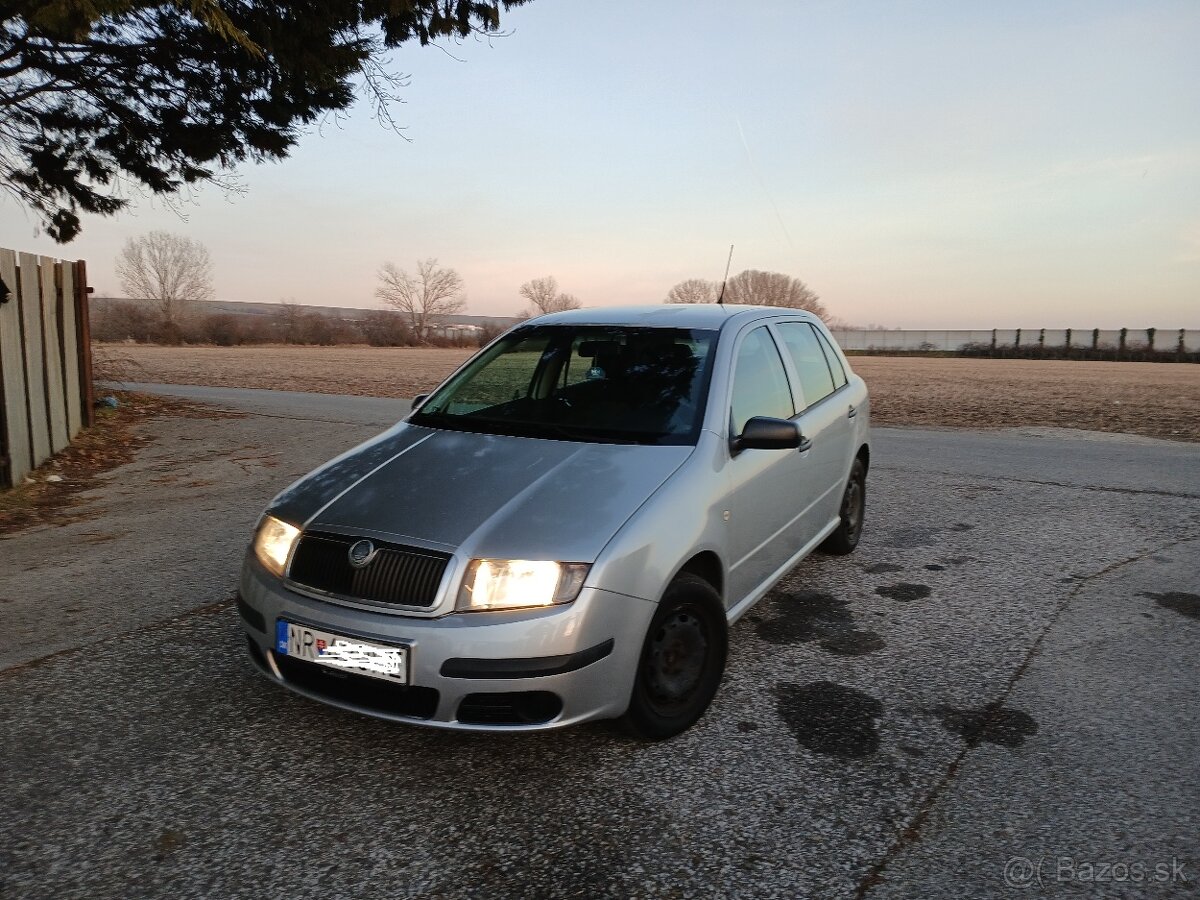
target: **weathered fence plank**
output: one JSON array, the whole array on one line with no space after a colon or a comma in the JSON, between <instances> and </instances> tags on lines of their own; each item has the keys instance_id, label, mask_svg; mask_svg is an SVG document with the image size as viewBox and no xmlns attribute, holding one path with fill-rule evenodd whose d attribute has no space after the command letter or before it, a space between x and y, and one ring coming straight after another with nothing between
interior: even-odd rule
<instances>
[{"instance_id":1,"label":"weathered fence plank","mask_svg":"<svg viewBox=\"0 0 1200 900\"><path fill-rule=\"evenodd\" d=\"M84 425L92 424L92 367L87 335L86 270L82 261L62 261L0 248L0 274L8 291L8 302L0 302L0 489L20 483L30 472L67 446Z\"/></svg>"},{"instance_id":2,"label":"weathered fence plank","mask_svg":"<svg viewBox=\"0 0 1200 900\"><path fill-rule=\"evenodd\" d=\"M65 263L60 266L61 288L59 295L60 322L62 327L61 338L62 357L64 362L64 381L69 439L73 439L82 427L82 399L80 387L79 347L77 325L75 266Z\"/></svg>"},{"instance_id":3,"label":"weathered fence plank","mask_svg":"<svg viewBox=\"0 0 1200 900\"><path fill-rule=\"evenodd\" d=\"M50 435L47 410L44 349L42 343L40 288L38 274L37 257L27 253L18 253L19 297L24 343L26 390L28 405L30 440L35 466L50 456Z\"/></svg>"},{"instance_id":4,"label":"weathered fence plank","mask_svg":"<svg viewBox=\"0 0 1200 900\"><path fill-rule=\"evenodd\" d=\"M45 256L39 258L43 348L45 356L45 373L51 453L57 453L66 447L69 443L64 386L63 360L60 341L59 301L56 274L56 260Z\"/></svg>"},{"instance_id":5,"label":"weathered fence plank","mask_svg":"<svg viewBox=\"0 0 1200 900\"><path fill-rule=\"evenodd\" d=\"M0 249L0 277L10 291L8 302L0 303L0 400L4 401L0 414L0 451L7 455L9 472L0 472L0 487L6 486L5 475L10 483L19 483L33 467L31 453L26 402L26 385L16 264L16 255L12 250Z\"/></svg>"}]
</instances>

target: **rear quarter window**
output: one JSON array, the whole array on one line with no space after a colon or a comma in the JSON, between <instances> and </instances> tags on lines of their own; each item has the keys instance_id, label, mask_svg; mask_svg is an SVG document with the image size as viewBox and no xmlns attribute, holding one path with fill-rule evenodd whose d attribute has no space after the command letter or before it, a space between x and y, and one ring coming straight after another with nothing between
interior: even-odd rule
<instances>
[{"instance_id":1,"label":"rear quarter window","mask_svg":"<svg viewBox=\"0 0 1200 900\"><path fill-rule=\"evenodd\" d=\"M840 357L830 341L819 329L813 329L826 355L835 385L835 389L844 386L849 381Z\"/></svg>"}]
</instances>

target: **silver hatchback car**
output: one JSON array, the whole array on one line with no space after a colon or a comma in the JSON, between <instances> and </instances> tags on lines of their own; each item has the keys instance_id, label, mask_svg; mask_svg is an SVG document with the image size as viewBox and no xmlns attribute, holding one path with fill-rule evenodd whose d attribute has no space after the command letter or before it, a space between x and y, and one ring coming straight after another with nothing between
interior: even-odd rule
<instances>
[{"instance_id":1,"label":"silver hatchback car","mask_svg":"<svg viewBox=\"0 0 1200 900\"><path fill-rule=\"evenodd\" d=\"M808 313L776 308L708 305L580 310L542 317L517 326L475 355L394 427L305 476L270 502L246 555L238 602L253 662L271 679L314 700L389 719L455 729L532 730L618 716L634 734L667 738L694 724L709 705L723 676L729 627L814 548L845 554L856 548L862 526L869 455L869 394L822 323Z\"/></svg>"}]
</instances>

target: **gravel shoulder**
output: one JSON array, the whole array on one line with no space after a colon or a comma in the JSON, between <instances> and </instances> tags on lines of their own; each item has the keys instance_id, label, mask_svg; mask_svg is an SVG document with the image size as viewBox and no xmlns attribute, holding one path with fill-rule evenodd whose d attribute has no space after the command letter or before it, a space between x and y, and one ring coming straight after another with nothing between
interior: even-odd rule
<instances>
[{"instance_id":1,"label":"gravel shoulder","mask_svg":"<svg viewBox=\"0 0 1200 900\"><path fill-rule=\"evenodd\" d=\"M1200 366L1188 364L882 357L857 356L850 362L868 383L872 397L873 421L882 425L971 428L1057 427L1139 435L1183 441L1200 441ZM107 377L120 380L407 398L431 389L472 354L462 349L344 347L168 347L97 344Z\"/></svg>"}]
</instances>

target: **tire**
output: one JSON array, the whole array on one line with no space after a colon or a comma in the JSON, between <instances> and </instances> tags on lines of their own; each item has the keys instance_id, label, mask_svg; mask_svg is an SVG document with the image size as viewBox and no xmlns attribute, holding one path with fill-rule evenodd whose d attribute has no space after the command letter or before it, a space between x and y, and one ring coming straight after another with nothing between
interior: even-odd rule
<instances>
[{"instance_id":1,"label":"tire","mask_svg":"<svg viewBox=\"0 0 1200 900\"><path fill-rule=\"evenodd\" d=\"M840 521L838 527L822 544L819 549L823 552L832 555L846 555L854 551L860 541L866 508L866 469L861 459L856 459L852 466L840 510Z\"/></svg>"},{"instance_id":2,"label":"tire","mask_svg":"<svg viewBox=\"0 0 1200 900\"><path fill-rule=\"evenodd\" d=\"M709 706L721 682L727 655L727 624L721 598L710 584L697 576L685 573L678 576L668 587L648 628L628 709L620 721L627 731L646 740L663 740L681 733L697 721Z\"/></svg>"}]
</instances>

